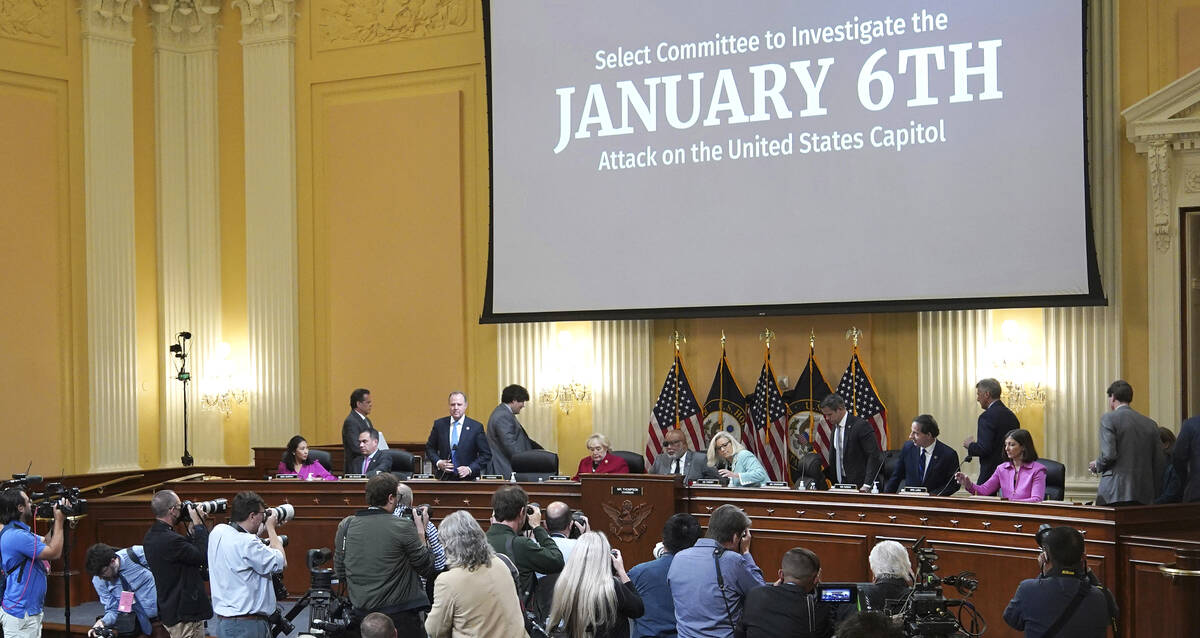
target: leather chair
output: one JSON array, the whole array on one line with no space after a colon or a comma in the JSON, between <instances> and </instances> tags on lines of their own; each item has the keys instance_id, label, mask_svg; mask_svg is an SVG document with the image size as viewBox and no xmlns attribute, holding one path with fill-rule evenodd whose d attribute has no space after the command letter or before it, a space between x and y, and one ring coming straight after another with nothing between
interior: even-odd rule
<instances>
[{"instance_id":1,"label":"leather chair","mask_svg":"<svg viewBox=\"0 0 1200 638\"><path fill-rule=\"evenodd\" d=\"M1065 495L1065 465L1057 461L1041 457L1036 461L1046 467L1045 500L1063 500Z\"/></svg>"},{"instance_id":2,"label":"leather chair","mask_svg":"<svg viewBox=\"0 0 1200 638\"><path fill-rule=\"evenodd\" d=\"M878 479L881 491L893 474L899 461L901 450L883 450L884 461L882 470L879 473ZM902 478L900 486L903 487L906 481Z\"/></svg>"},{"instance_id":3,"label":"leather chair","mask_svg":"<svg viewBox=\"0 0 1200 638\"><path fill-rule=\"evenodd\" d=\"M511 466L518 482L536 482L557 474L559 462L558 455L547 450L538 450L534 449L516 454L511 458Z\"/></svg>"},{"instance_id":4,"label":"leather chair","mask_svg":"<svg viewBox=\"0 0 1200 638\"><path fill-rule=\"evenodd\" d=\"M620 450L612 450L610 453L619 457L625 460L629 467L631 474L646 474L646 465L644 457L640 454L636 452Z\"/></svg>"},{"instance_id":5,"label":"leather chair","mask_svg":"<svg viewBox=\"0 0 1200 638\"><path fill-rule=\"evenodd\" d=\"M410 478L413 472L414 456L406 450L393 448L381 451L389 456L392 464L391 469L392 473L400 480L406 480Z\"/></svg>"},{"instance_id":6,"label":"leather chair","mask_svg":"<svg viewBox=\"0 0 1200 638\"><path fill-rule=\"evenodd\" d=\"M309 457L315 461L320 463L325 469L331 473L335 472L334 471L330 452L326 450L319 450L310 448Z\"/></svg>"}]
</instances>

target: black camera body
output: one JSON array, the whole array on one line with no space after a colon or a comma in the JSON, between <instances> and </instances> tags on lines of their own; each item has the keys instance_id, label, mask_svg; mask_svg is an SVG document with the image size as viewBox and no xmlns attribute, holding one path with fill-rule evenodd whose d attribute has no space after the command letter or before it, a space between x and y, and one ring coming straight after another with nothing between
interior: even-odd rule
<instances>
[{"instance_id":1,"label":"black camera body","mask_svg":"<svg viewBox=\"0 0 1200 638\"><path fill-rule=\"evenodd\" d=\"M961 593L969 596L978 588L978 581L973 573L967 572L941 578L936 575L938 557L933 547L925 545L925 538L921 537L912 545L912 550L918 561L918 567L912 593L898 614L903 618L904 629L906 636L921 637L948 636L957 634L962 627L960 619L949 611L949 607L970 605L963 600L947 600L943 595L943 586L954 586Z\"/></svg>"},{"instance_id":2,"label":"black camera body","mask_svg":"<svg viewBox=\"0 0 1200 638\"><path fill-rule=\"evenodd\" d=\"M405 518L415 523L415 512L421 512L426 516L428 516L431 509L431 506L427 504L421 504L414 507L407 505L397 507L398 517Z\"/></svg>"},{"instance_id":3,"label":"black camera body","mask_svg":"<svg viewBox=\"0 0 1200 638\"><path fill-rule=\"evenodd\" d=\"M541 511L541 504L534 502L532 502L527 504L525 509L526 517L524 524L520 531L523 532L532 531L533 527L529 521L529 517L533 515L536 509Z\"/></svg>"},{"instance_id":4,"label":"black camera body","mask_svg":"<svg viewBox=\"0 0 1200 638\"><path fill-rule=\"evenodd\" d=\"M35 515L40 518L53 518L55 508L62 510L66 516L73 516L85 514L87 510L87 500L81 497L79 487L66 487L61 483L56 482L45 484L43 492L36 492L30 493L30 501L38 501L35 506ZM66 503L62 505L57 504L60 499L66 499Z\"/></svg>"},{"instance_id":5,"label":"black camera body","mask_svg":"<svg viewBox=\"0 0 1200 638\"><path fill-rule=\"evenodd\" d=\"M117 633L115 629L111 627L101 627L93 630L93 633L96 638L117 638Z\"/></svg>"}]
</instances>

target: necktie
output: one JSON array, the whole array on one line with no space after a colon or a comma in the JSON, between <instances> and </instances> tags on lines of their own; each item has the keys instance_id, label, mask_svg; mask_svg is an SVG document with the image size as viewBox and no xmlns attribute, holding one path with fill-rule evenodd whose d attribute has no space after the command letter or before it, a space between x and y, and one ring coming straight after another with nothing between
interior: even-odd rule
<instances>
[{"instance_id":1,"label":"necktie","mask_svg":"<svg viewBox=\"0 0 1200 638\"><path fill-rule=\"evenodd\" d=\"M927 449L921 448L921 455L920 468L922 481L923 481L926 473L928 461L927 453Z\"/></svg>"},{"instance_id":2,"label":"necktie","mask_svg":"<svg viewBox=\"0 0 1200 638\"><path fill-rule=\"evenodd\" d=\"M680 474L680 463L681 463L680 459L676 459L674 462L674 468L672 473L675 474Z\"/></svg>"},{"instance_id":3,"label":"necktie","mask_svg":"<svg viewBox=\"0 0 1200 638\"><path fill-rule=\"evenodd\" d=\"M452 424L450 440L451 446L451 460L453 465L457 466L456 455L456 449L459 439L459 433L460 423L456 422Z\"/></svg>"},{"instance_id":4,"label":"necktie","mask_svg":"<svg viewBox=\"0 0 1200 638\"><path fill-rule=\"evenodd\" d=\"M837 460L837 465L838 483L844 483L843 472L843 461L844 457L843 453L844 443L844 426L838 425L836 436Z\"/></svg>"},{"instance_id":5,"label":"necktie","mask_svg":"<svg viewBox=\"0 0 1200 638\"><path fill-rule=\"evenodd\" d=\"M367 471L367 468L370 462L370 458L369 456L364 458L362 472L364 475Z\"/></svg>"}]
</instances>

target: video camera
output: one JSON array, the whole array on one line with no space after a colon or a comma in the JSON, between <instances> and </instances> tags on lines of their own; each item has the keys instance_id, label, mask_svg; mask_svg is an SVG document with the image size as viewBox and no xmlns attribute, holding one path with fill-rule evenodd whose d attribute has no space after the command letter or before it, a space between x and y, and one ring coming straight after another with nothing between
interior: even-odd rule
<instances>
[{"instance_id":1,"label":"video camera","mask_svg":"<svg viewBox=\"0 0 1200 638\"><path fill-rule=\"evenodd\" d=\"M270 618L272 635L282 634L287 636L294 628L291 623L305 608L309 608L310 625L307 633L312 636L338 636L348 629L352 623L351 613L352 605L348 599L337 595L333 592L333 569L321 566L330 560L332 553L328 548L308 549L306 562L310 573L310 588L285 616L281 614L277 623L274 615Z\"/></svg>"},{"instance_id":2,"label":"video camera","mask_svg":"<svg viewBox=\"0 0 1200 638\"><path fill-rule=\"evenodd\" d=\"M85 514L87 510L87 500L81 497L79 487L66 487L61 483L56 482L45 484L42 492L29 492L30 501L35 503L35 515L40 518L53 518L55 508L61 509L67 517ZM59 500L66 500L65 504L59 505Z\"/></svg>"},{"instance_id":3,"label":"video camera","mask_svg":"<svg viewBox=\"0 0 1200 638\"><path fill-rule=\"evenodd\" d=\"M897 613L903 620L905 636L917 638L955 635L960 632L967 635L980 635L982 630L974 631L977 623L984 623L972 604L964 599L946 599L943 595L943 586L953 586L966 598L977 590L979 582L974 573L966 571L942 578L936 575L938 556L932 546L925 546L925 537L920 537L911 548L918 561L918 568L913 587L908 598ZM971 615L969 628L962 624L962 610L968 610ZM959 615L951 614L949 607L959 607Z\"/></svg>"}]
</instances>

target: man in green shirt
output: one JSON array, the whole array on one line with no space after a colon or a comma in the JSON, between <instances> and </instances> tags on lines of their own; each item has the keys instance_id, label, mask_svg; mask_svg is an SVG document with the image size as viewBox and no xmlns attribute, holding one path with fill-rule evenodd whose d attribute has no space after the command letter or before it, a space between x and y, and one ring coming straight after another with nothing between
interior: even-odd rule
<instances>
[{"instance_id":1,"label":"man in green shirt","mask_svg":"<svg viewBox=\"0 0 1200 638\"><path fill-rule=\"evenodd\" d=\"M533 603L532 595L536 582L536 573L553 574L560 573L564 566L563 556L554 540L542 525L542 513L536 505L528 506L528 496L520 486L510 485L498 489L493 496L493 521L486 534L489 542L496 552L508 556L518 569L518 584L520 598L528 605ZM549 610L534 610L543 619Z\"/></svg>"}]
</instances>

